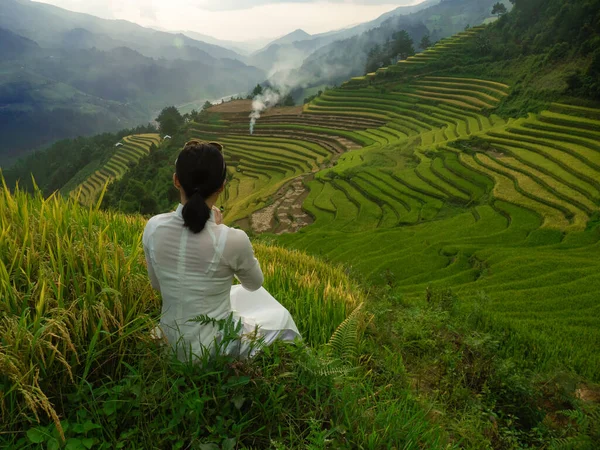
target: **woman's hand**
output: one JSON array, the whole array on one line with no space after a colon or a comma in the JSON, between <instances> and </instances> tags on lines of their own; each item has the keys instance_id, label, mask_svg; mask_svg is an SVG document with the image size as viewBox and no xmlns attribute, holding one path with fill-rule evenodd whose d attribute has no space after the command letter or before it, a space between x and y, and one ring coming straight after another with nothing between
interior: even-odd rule
<instances>
[{"instance_id":1,"label":"woman's hand","mask_svg":"<svg viewBox=\"0 0 600 450\"><path fill-rule=\"evenodd\" d=\"M223 223L223 218L221 210L218 207L214 206L212 208L214 215L215 222L218 226L219 225Z\"/></svg>"}]
</instances>

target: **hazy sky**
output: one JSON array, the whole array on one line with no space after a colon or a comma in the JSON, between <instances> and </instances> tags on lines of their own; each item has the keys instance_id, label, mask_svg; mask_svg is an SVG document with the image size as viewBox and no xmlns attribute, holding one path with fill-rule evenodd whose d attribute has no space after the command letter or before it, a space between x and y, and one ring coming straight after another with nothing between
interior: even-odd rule
<instances>
[{"instance_id":1,"label":"hazy sky","mask_svg":"<svg viewBox=\"0 0 600 450\"><path fill-rule=\"evenodd\" d=\"M423 0L329 0L325 1L313 0L37 0L72 10L112 19L124 19L146 26L158 27L169 30L189 30L223 39L234 40L245 40L263 37L274 37L283 35L300 28L312 34L329 31L374 19L380 15L399 6L419 3Z\"/></svg>"}]
</instances>

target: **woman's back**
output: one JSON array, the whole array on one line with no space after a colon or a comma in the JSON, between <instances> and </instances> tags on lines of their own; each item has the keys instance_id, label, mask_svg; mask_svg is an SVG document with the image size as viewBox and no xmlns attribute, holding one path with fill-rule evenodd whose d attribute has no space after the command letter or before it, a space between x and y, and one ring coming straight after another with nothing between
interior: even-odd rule
<instances>
[{"instance_id":1,"label":"woman's back","mask_svg":"<svg viewBox=\"0 0 600 450\"><path fill-rule=\"evenodd\" d=\"M172 345L181 337L192 346L192 352L201 353L201 345L208 348L219 332L216 328L189 321L198 316L206 316L218 320L226 318L232 311L230 296L233 276L237 275L245 288L250 291L259 289L263 281L262 271L255 257L248 237L243 231L216 224L212 215L202 232L195 234L185 227L182 212L183 207L181 203L175 212L154 216L148 223L144 232L143 242L150 276L153 286L161 291L163 303L161 322L161 329Z\"/></svg>"}]
</instances>

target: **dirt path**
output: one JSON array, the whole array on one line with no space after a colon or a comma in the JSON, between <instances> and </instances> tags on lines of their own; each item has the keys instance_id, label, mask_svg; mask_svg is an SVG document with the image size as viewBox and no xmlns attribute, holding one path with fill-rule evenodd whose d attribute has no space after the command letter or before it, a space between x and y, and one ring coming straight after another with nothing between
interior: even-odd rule
<instances>
[{"instance_id":1,"label":"dirt path","mask_svg":"<svg viewBox=\"0 0 600 450\"><path fill-rule=\"evenodd\" d=\"M282 187L274 196L275 199L272 204L256 212L251 215L250 223L254 232L259 233L270 231L277 234L292 233L312 223L314 219L302 209L302 205L309 193L304 184L305 175L296 178Z\"/></svg>"},{"instance_id":2,"label":"dirt path","mask_svg":"<svg viewBox=\"0 0 600 450\"><path fill-rule=\"evenodd\" d=\"M292 233L296 232L302 228L313 223L313 218L303 210L302 206L309 194L309 190L306 187L305 183L313 179L316 171L304 174L287 183L281 188L277 192L273 197L273 202L269 205L257 211L250 216L249 225L255 233L273 232L277 234ZM338 142L347 147L347 151L353 150L361 147L353 142L343 138L338 138ZM328 163L321 165L318 170L322 170L333 166L342 153L335 153L332 158ZM243 227L241 222L238 223Z\"/></svg>"}]
</instances>

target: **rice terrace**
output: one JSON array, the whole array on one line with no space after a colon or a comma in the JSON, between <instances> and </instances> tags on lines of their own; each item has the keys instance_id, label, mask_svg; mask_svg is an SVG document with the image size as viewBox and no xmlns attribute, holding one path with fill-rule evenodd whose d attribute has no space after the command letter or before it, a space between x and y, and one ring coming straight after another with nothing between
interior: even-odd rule
<instances>
[{"instance_id":1,"label":"rice terrace","mask_svg":"<svg viewBox=\"0 0 600 450\"><path fill-rule=\"evenodd\" d=\"M164 108L156 123L115 133L61 141L2 170L0 201L0 442L2 448L86 449L145 448L203 449L598 449L600 444L600 1L514 0L486 5L485 20L456 28L436 41L411 42L412 52L384 50L407 40L399 29L379 43L376 27L362 40L343 39L328 44L340 54L360 42L368 70L339 82L278 87L275 76L250 93L182 115L175 107ZM149 217L175 210L181 198L173 185L174 161L189 140L222 144L219 169L227 180L218 202L226 225L247 231L263 271L265 288L291 313L303 339L292 344L276 342L248 360L217 352L198 361L180 361L152 334L161 313L161 294L150 285L142 235ZM470 0L427 0L422 29L445 29L444 13L456 21ZM333 58L334 51L315 50L318 58ZM224 342L239 337L225 327ZM308 57L295 74L310 66Z\"/></svg>"}]
</instances>

